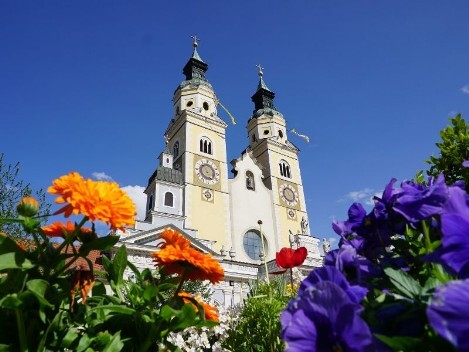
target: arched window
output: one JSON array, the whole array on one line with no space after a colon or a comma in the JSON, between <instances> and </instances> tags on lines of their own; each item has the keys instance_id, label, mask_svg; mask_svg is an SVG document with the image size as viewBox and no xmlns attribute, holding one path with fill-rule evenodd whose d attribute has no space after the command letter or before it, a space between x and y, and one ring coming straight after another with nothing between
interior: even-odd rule
<instances>
[{"instance_id":1,"label":"arched window","mask_svg":"<svg viewBox=\"0 0 469 352\"><path fill-rule=\"evenodd\" d=\"M173 207L174 201L174 197L172 193L170 192L166 192L164 198L164 205L169 207Z\"/></svg>"},{"instance_id":2,"label":"arched window","mask_svg":"<svg viewBox=\"0 0 469 352\"><path fill-rule=\"evenodd\" d=\"M285 160L281 160L279 164L280 171L280 175L287 178L291 178L291 170L289 165Z\"/></svg>"},{"instance_id":3,"label":"arched window","mask_svg":"<svg viewBox=\"0 0 469 352\"><path fill-rule=\"evenodd\" d=\"M250 230L245 233L243 240L243 246L246 253L251 259L256 260L260 260L260 255L263 251L262 246L262 241L259 232L255 230ZM265 252L268 252L267 243L264 237ZM266 255L266 253L263 254Z\"/></svg>"},{"instance_id":4,"label":"arched window","mask_svg":"<svg viewBox=\"0 0 469 352\"><path fill-rule=\"evenodd\" d=\"M202 137L199 142L199 151L207 154L212 154L212 144L211 140L206 137Z\"/></svg>"},{"instance_id":5,"label":"arched window","mask_svg":"<svg viewBox=\"0 0 469 352\"><path fill-rule=\"evenodd\" d=\"M179 156L179 141L176 141L173 146L173 157L176 158Z\"/></svg>"},{"instance_id":6,"label":"arched window","mask_svg":"<svg viewBox=\"0 0 469 352\"><path fill-rule=\"evenodd\" d=\"M254 177L253 173L251 171L247 171L246 174L246 188L251 190L255 190L255 186Z\"/></svg>"}]
</instances>

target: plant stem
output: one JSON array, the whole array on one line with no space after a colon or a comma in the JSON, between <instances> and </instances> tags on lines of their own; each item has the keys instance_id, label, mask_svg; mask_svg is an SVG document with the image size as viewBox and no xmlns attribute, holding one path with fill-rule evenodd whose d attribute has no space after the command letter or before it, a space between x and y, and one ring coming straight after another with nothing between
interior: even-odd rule
<instances>
[{"instance_id":1,"label":"plant stem","mask_svg":"<svg viewBox=\"0 0 469 352\"><path fill-rule=\"evenodd\" d=\"M426 252L428 255L431 251L431 242L429 234L429 227L426 221L422 221L422 226L423 230L424 238Z\"/></svg>"},{"instance_id":2,"label":"plant stem","mask_svg":"<svg viewBox=\"0 0 469 352\"><path fill-rule=\"evenodd\" d=\"M174 294L174 298L176 298L177 297L179 292L182 287L183 283L184 283L187 272L188 269L186 267L182 275L178 286Z\"/></svg>"},{"instance_id":3,"label":"plant stem","mask_svg":"<svg viewBox=\"0 0 469 352\"><path fill-rule=\"evenodd\" d=\"M19 309L15 309L17 324L20 346L20 350L21 352L28 351L27 342L26 332L25 330L24 319L22 313Z\"/></svg>"},{"instance_id":4,"label":"plant stem","mask_svg":"<svg viewBox=\"0 0 469 352\"><path fill-rule=\"evenodd\" d=\"M293 281L293 277L292 268L290 268L290 276L291 290L292 298L294 295Z\"/></svg>"}]
</instances>

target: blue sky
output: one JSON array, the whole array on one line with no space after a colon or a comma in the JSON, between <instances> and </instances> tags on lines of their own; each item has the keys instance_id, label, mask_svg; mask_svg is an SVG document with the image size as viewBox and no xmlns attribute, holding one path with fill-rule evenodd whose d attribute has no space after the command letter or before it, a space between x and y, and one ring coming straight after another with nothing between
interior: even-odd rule
<instances>
[{"instance_id":1,"label":"blue sky","mask_svg":"<svg viewBox=\"0 0 469 352\"><path fill-rule=\"evenodd\" d=\"M291 134L289 138L301 149L300 162L312 233L320 238L334 236L330 225L333 219L345 219L348 207L355 199L366 203L374 193L380 192L392 176L401 180L413 177L415 172L426 167L424 160L435 152L440 130L448 124L449 117L460 111L467 121L469 110L469 1L388 1L320 0L276 1L12 1L0 1L0 151L10 163L21 161L20 177L37 188L49 186L52 179L75 170L87 177L108 176L132 192L139 192L157 165L156 158L164 146L163 133L171 117L173 91L183 79L182 69L192 52L190 35L200 36L199 54L209 65L207 76L221 101L235 117L239 124L229 126L227 132L229 160L237 157L247 144L246 123L254 107L250 99L258 84L256 64L263 65L265 82L276 94L276 105L286 118L288 126L312 138L309 144ZM229 123L229 117L219 109L222 117Z\"/></svg>"}]
</instances>

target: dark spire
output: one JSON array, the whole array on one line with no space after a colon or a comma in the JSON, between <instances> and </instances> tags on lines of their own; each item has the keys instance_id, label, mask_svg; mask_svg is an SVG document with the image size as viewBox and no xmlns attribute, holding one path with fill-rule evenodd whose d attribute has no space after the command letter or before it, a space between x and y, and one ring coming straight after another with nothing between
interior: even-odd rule
<instances>
[{"instance_id":1,"label":"dark spire","mask_svg":"<svg viewBox=\"0 0 469 352\"><path fill-rule=\"evenodd\" d=\"M265 83L263 79L263 73L262 69L263 69L260 65L256 65L259 69L258 76L259 74L259 82L257 90L251 98L255 105L254 113L259 110L265 110L269 109L272 110L276 110L275 105L274 107L273 101L275 97L275 93L270 90Z\"/></svg>"},{"instance_id":2,"label":"dark spire","mask_svg":"<svg viewBox=\"0 0 469 352\"><path fill-rule=\"evenodd\" d=\"M186 77L186 80L196 79L207 82L207 80L205 77L205 73L208 69L208 65L201 59L197 51L197 48L199 39L195 35L191 37L194 39L193 45L194 49L193 54L183 69L183 73Z\"/></svg>"}]
</instances>

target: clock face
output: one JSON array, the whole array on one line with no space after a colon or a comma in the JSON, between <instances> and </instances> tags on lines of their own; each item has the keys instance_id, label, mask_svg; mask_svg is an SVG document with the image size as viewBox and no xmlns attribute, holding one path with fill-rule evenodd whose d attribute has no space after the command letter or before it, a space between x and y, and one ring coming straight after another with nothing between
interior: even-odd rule
<instances>
[{"instance_id":1,"label":"clock face","mask_svg":"<svg viewBox=\"0 0 469 352\"><path fill-rule=\"evenodd\" d=\"M216 165L211 161L207 159L200 159L195 165L195 170L196 174L202 182L206 183L207 184L214 184L218 182L220 174L218 169Z\"/></svg>"},{"instance_id":2,"label":"clock face","mask_svg":"<svg viewBox=\"0 0 469 352\"><path fill-rule=\"evenodd\" d=\"M282 184L280 187L279 192L281 197L285 203L290 206L295 206L298 202L298 194L294 187L288 184Z\"/></svg>"}]
</instances>

